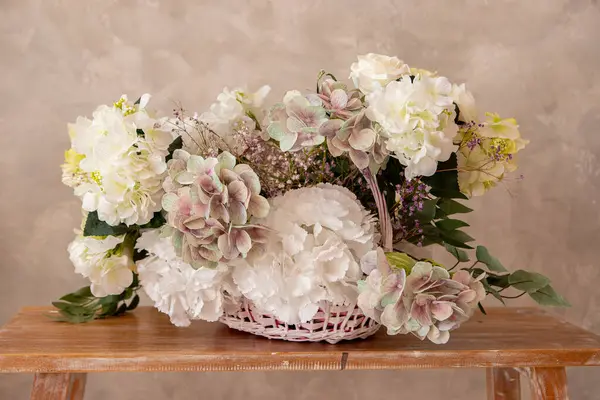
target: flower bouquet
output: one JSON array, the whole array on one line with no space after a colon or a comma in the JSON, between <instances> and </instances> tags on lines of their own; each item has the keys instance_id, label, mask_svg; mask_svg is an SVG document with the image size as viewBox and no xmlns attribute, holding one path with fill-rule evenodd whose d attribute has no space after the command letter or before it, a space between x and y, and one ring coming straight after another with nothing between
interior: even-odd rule
<instances>
[{"instance_id":1,"label":"flower bouquet","mask_svg":"<svg viewBox=\"0 0 600 400\"><path fill-rule=\"evenodd\" d=\"M504 182L516 168L516 156L529 142L521 138L516 120L488 113L481 119L470 91L431 71L411 68L397 58L367 53L351 66L352 87L321 70L314 92L287 91L280 102L264 107L270 88L224 90L206 113L189 115L178 105L170 116L159 116L148 108L149 94L132 103L123 95L115 104L98 106L90 118L79 117L69 128L71 143L63 167L63 180L81 200L84 217L80 231L68 249L76 271L89 279L91 284L54 302L63 321L80 322L117 315L137 307L140 289L178 326L188 326L191 320L221 321L230 327L273 338L300 341L329 341L368 337L384 325L389 334L410 334L437 343L447 343L450 334L475 312L487 294L503 301L526 294L542 305L568 305L542 274L520 270L510 273L482 246L474 246L459 215L473 211L462 203ZM450 267L417 256L416 248L436 244L444 247L456 260Z\"/></svg>"}]
</instances>

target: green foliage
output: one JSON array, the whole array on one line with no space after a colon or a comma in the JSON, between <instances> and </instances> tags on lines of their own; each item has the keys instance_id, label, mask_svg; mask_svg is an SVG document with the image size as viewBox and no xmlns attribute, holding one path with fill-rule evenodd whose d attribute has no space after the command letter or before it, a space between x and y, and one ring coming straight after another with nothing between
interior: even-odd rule
<instances>
[{"instance_id":1,"label":"green foliage","mask_svg":"<svg viewBox=\"0 0 600 400\"><path fill-rule=\"evenodd\" d=\"M473 211L472 209L462 204L457 201L451 199L443 198L438 204L439 209L442 211L444 216L461 213L468 213Z\"/></svg>"},{"instance_id":2,"label":"green foliage","mask_svg":"<svg viewBox=\"0 0 600 400\"><path fill-rule=\"evenodd\" d=\"M498 259L490 255L490 254L487 248L483 246L477 246L476 251L476 256L478 261L486 265L491 271L502 272L507 272L506 268L502 265Z\"/></svg>"},{"instance_id":3,"label":"green foliage","mask_svg":"<svg viewBox=\"0 0 600 400\"><path fill-rule=\"evenodd\" d=\"M546 285L546 286L534 292L529 293L530 297L534 300L539 304L545 306L553 306L570 307L570 303L555 291L551 285Z\"/></svg>"},{"instance_id":4,"label":"green foliage","mask_svg":"<svg viewBox=\"0 0 600 400\"><path fill-rule=\"evenodd\" d=\"M423 223L428 223L432 221L435 217L436 206L438 199L428 199L423 202L423 206L422 210L418 211L416 216L419 221Z\"/></svg>"},{"instance_id":5,"label":"green foliage","mask_svg":"<svg viewBox=\"0 0 600 400\"><path fill-rule=\"evenodd\" d=\"M508 280L510 285L515 288L526 292L531 293L538 291L549 285L550 281L548 278L543 275L538 273L522 270L518 270L512 273L511 273Z\"/></svg>"},{"instance_id":6,"label":"green foliage","mask_svg":"<svg viewBox=\"0 0 600 400\"><path fill-rule=\"evenodd\" d=\"M141 229L153 229L162 227L166 222L166 220L164 216L163 216L161 212L158 212L154 213L153 218L146 224L140 226Z\"/></svg>"},{"instance_id":7,"label":"green foliage","mask_svg":"<svg viewBox=\"0 0 600 400\"><path fill-rule=\"evenodd\" d=\"M87 216L83 232L83 236L106 236L110 235L117 236L127 233L129 228L124 224L120 224L116 226L112 226L103 221L99 220L98 213L95 211L87 213Z\"/></svg>"},{"instance_id":8,"label":"green foliage","mask_svg":"<svg viewBox=\"0 0 600 400\"><path fill-rule=\"evenodd\" d=\"M385 254L386 258L390 265L396 268L400 268L405 270L408 274L411 270L414 265L415 265L416 261L408 255L404 253L396 252L386 252Z\"/></svg>"},{"instance_id":9,"label":"green foliage","mask_svg":"<svg viewBox=\"0 0 600 400\"><path fill-rule=\"evenodd\" d=\"M447 243L443 243L446 250L456 258L458 262L466 262L470 260L469 255L464 250L458 249L458 248Z\"/></svg>"},{"instance_id":10,"label":"green foliage","mask_svg":"<svg viewBox=\"0 0 600 400\"><path fill-rule=\"evenodd\" d=\"M139 303L139 297L137 293L139 287L139 282L136 274L134 274L134 281L124 292L119 295L111 295L100 298L93 296L89 286L84 287L75 292L62 296L59 300L52 303L54 307L58 309L60 317L53 318L59 321L74 323L80 323L98 319L121 315L127 311L131 311L135 309Z\"/></svg>"},{"instance_id":11,"label":"green foliage","mask_svg":"<svg viewBox=\"0 0 600 400\"><path fill-rule=\"evenodd\" d=\"M460 191L458 183L457 158L454 152L447 161L438 163L437 172L429 177L423 177L422 181L431 187L430 193L439 198L448 198L467 199L467 196Z\"/></svg>"},{"instance_id":12,"label":"green foliage","mask_svg":"<svg viewBox=\"0 0 600 400\"><path fill-rule=\"evenodd\" d=\"M469 224L460 220L456 219L444 219L437 221L435 224L438 228L444 231L452 231L462 227L467 227L470 225Z\"/></svg>"},{"instance_id":13,"label":"green foliage","mask_svg":"<svg viewBox=\"0 0 600 400\"><path fill-rule=\"evenodd\" d=\"M165 157L165 161L167 161L167 162L172 159L174 151L183 147L183 140L181 136L179 136L169 145L168 150L169 154Z\"/></svg>"}]
</instances>

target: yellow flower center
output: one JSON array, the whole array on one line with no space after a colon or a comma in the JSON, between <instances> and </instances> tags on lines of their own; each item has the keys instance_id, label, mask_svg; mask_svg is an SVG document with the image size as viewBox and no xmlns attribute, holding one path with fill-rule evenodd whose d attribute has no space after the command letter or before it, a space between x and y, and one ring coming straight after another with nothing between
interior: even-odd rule
<instances>
[{"instance_id":1,"label":"yellow flower center","mask_svg":"<svg viewBox=\"0 0 600 400\"><path fill-rule=\"evenodd\" d=\"M102 186L102 178L101 174L97 171L95 171L90 174L90 178L97 184L100 186L101 184Z\"/></svg>"}]
</instances>

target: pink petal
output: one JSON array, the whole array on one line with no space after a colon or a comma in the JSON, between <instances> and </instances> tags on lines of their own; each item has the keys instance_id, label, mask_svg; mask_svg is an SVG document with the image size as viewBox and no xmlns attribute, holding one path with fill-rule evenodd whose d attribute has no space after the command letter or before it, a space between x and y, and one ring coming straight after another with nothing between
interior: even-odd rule
<instances>
[{"instance_id":1,"label":"pink petal","mask_svg":"<svg viewBox=\"0 0 600 400\"><path fill-rule=\"evenodd\" d=\"M410 313L413 318L422 326L429 326L433 324L431 316L430 303L435 298L434 296L424 295L419 294L416 297L412 305Z\"/></svg>"},{"instance_id":2,"label":"pink petal","mask_svg":"<svg viewBox=\"0 0 600 400\"><path fill-rule=\"evenodd\" d=\"M228 184L239 179L238 174L233 171L225 168L220 170L219 176L223 183Z\"/></svg>"},{"instance_id":3,"label":"pink petal","mask_svg":"<svg viewBox=\"0 0 600 400\"><path fill-rule=\"evenodd\" d=\"M371 129L363 129L359 131L352 133L349 138L349 143L354 149L359 150L364 150L362 151L368 150L374 145L376 136L375 132Z\"/></svg>"},{"instance_id":4,"label":"pink petal","mask_svg":"<svg viewBox=\"0 0 600 400\"><path fill-rule=\"evenodd\" d=\"M251 194L250 201L248 207L248 213L253 216L259 218L263 218L267 216L269 212L270 208L269 203L266 198L256 194Z\"/></svg>"},{"instance_id":5,"label":"pink petal","mask_svg":"<svg viewBox=\"0 0 600 400\"><path fill-rule=\"evenodd\" d=\"M250 250L252 247L252 241L250 236L246 231L242 230L238 230L236 233L235 244L237 248L242 255L246 255Z\"/></svg>"},{"instance_id":6,"label":"pink petal","mask_svg":"<svg viewBox=\"0 0 600 400\"><path fill-rule=\"evenodd\" d=\"M246 224L247 220L247 211L245 206L241 202L237 201L232 201L229 206L229 214L232 224L237 225L241 225Z\"/></svg>"},{"instance_id":7,"label":"pink petal","mask_svg":"<svg viewBox=\"0 0 600 400\"><path fill-rule=\"evenodd\" d=\"M204 228L206 225L205 219L203 216L199 215L195 215L190 217L183 221L183 225L189 229L195 230Z\"/></svg>"},{"instance_id":8,"label":"pink petal","mask_svg":"<svg viewBox=\"0 0 600 400\"><path fill-rule=\"evenodd\" d=\"M431 312L434 317L439 321L443 321L449 318L453 313L453 311L450 303L446 302L437 301L433 301L431 305Z\"/></svg>"},{"instance_id":9,"label":"pink petal","mask_svg":"<svg viewBox=\"0 0 600 400\"><path fill-rule=\"evenodd\" d=\"M227 187L229 194L230 199L233 201L237 201L245 204L248 200L250 195L249 191L244 182L239 180L237 180L230 183Z\"/></svg>"},{"instance_id":10,"label":"pink petal","mask_svg":"<svg viewBox=\"0 0 600 400\"><path fill-rule=\"evenodd\" d=\"M210 214L211 218L223 220L226 224L230 222L230 214L223 204L215 197L210 201Z\"/></svg>"},{"instance_id":11,"label":"pink petal","mask_svg":"<svg viewBox=\"0 0 600 400\"><path fill-rule=\"evenodd\" d=\"M344 90L340 89L336 89L331 93L330 100L331 104L334 109L340 110L345 108L348 102L348 96L346 92Z\"/></svg>"},{"instance_id":12,"label":"pink petal","mask_svg":"<svg viewBox=\"0 0 600 400\"><path fill-rule=\"evenodd\" d=\"M332 156L337 157L341 156L344 152L344 151L340 149L334 144L332 139L328 138L327 139L327 147Z\"/></svg>"},{"instance_id":13,"label":"pink petal","mask_svg":"<svg viewBox=\"0 0 600 400\"><path fill-rule=\"evenodd\" d=\"M349 154L351 159L356 166L361 170L367 168L369 164L369 158L366 152L352 149L350 149Z\"/></svg>"},{"instance_id":14,"label":"pink petal","mask_svg":"<svg viewBox=\"0 0 600 400\"><path fill-rule=\"evenodd\" d=\"M228 234L224 234L219 237L218 242L218 247L221 252L225 258L230 260L238 256L239 252Z\"/></svg>"},{"instance_id":15,"label":"pink petal","mask_svg":"<svg viewBox=\"0 0 600 400\"><path fill-rule=\"evenodd\" d=\"M339 119L332 119L323 123L319 129L319 135L329 138L336 136L342 125L343 121Z\"/></svg>"},{"instance_id":16,"label":"pink petal","mask_svg":"<svg viewBox=\"0 0 600 400\"><path fill-rule=\"evenodd\" d=\"M460 270L453 274L452 280L462 283L464 285L468 286L472 280L471 276L468 271L464 270Z\"/></svg>"}]
</instances>

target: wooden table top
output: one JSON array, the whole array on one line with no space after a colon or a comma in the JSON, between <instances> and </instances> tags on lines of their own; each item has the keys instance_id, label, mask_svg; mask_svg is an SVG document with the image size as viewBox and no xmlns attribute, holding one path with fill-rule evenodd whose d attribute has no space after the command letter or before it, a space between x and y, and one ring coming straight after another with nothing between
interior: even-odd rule
<instances>
[{"instance_id":1,"label":"wooden table top","mask_svg":"<svg viewBox=\"0 0 600 400\"><path fill-rule=\"evenodd\" d=\"M189 328L178 328L170 324L167 316L150 307L141 307L125 316L75 325L56 322L44 315L52 312L50 307L30 307L23 309L0 330L0 372L27 372L176 371L320 370L363 369L409 369L471 367L536 367L600 365L600 337L554 317L542 310L531 308L490 308L487 317L478 312L458 330L453 332L447 345L438 345L419 340L411 335L388 336L383 328L371 338L340 343L333 345L322 343L295 343L268 339L232 330L219 323L194 322Z\"/></svg>"}]
</instances>

